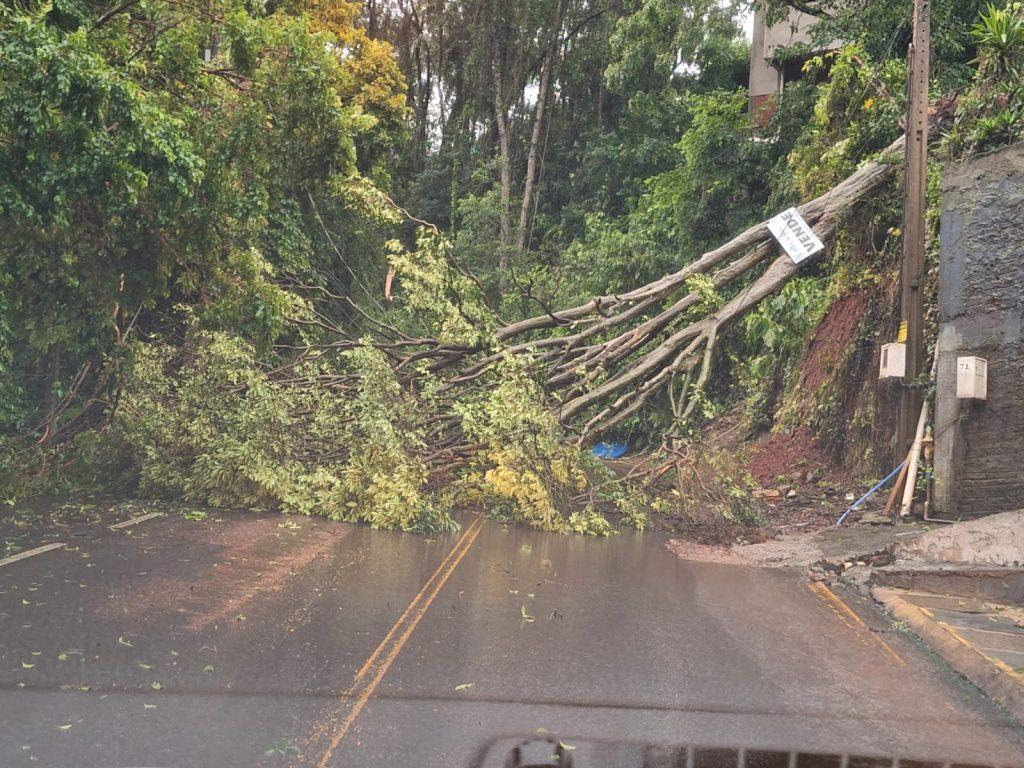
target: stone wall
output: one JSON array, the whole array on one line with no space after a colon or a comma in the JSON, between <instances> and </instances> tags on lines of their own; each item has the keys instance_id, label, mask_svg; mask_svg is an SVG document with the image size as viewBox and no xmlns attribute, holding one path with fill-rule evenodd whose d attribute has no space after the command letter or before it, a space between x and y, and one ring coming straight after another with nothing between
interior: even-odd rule
<instances>
[{"instance_id":1,"label":"stone wall","mask_svg":"<svg viewBox=\"0 0 1024 768\"><path fill-rule=\"evenodd\" d=\"M935 425L935 467L934 510L942 516L965 517L1024 508L1024 357L1022 329L1024 314L1024 144L1018 144L946 169L943 178L939 304L940 318ZM988 359L988 399L984 401L956 399L956 357L974 355Z\"/></svg>"}]
</instances>

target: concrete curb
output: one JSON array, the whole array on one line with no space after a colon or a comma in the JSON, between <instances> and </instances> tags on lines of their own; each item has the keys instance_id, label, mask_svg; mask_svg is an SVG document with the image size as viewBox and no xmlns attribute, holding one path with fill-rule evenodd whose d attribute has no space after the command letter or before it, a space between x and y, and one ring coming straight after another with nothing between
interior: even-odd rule
<instances>
[{"instance_id":1,"label":"concrete curb","mask_svg":"<svg viewBox=\"0 0 1024 768\"><path fill-rule=\"evenodd\" d=\"M1024 606L1024 568L962 565L940 565L900 562L896 564L874 568L870 577L873 585L888 588L983 600L1009 606Z\"/></svg>"},{"instance_id":2,"label":"concrete curb","mask_svg":"<svg viewBox=\"0 0 1024 768\"><path fill-rule=\"evenodd\" d=\"M883 605L895 619L906 622L925 644L940 656L956 670L1006 709L1020 722L1024 725L1024 675L1017 673L1004 662L989 657L957 634L935 620L920 608L903 599L896 590L875 586L872 590L873 597Z\"/></svg>"}]
</instances>

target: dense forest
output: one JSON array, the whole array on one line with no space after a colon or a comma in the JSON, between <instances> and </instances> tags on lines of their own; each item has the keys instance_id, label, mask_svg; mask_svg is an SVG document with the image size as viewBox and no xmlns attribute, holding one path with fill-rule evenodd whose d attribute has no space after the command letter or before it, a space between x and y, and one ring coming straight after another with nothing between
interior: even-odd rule
<instances>
[{"instance_id":1,"label":"dense forest","mask_svg":"<svg viewBox=\"0 0 1024 768\"><path fill-rule=\"evenodd\" d=\"M642 527L651 511L748 517L750 492L739 468L704 443L707 428L728 413L747 435L801 422L826 444L838 430L879 452L892 435L877 433L877 404L843 391L844 380L871 355L862 336L812 389L800 373L809 338L830 310L856 292L873 327L891 327L900 238L899 169L911 0L765 0L769 18L780 19L793 7L818 17L813 43L791 53L806 63L763 125L750 118L746 86L751 52L742 26L750 4L716 0L116 0L3 0L0 18L0 501L83 488L186 500L194 504L289 511L421 531L452 527L451 510L473 504L550 529L607 534L611 518ZM1020 3L934 0L932 210L941 163L1021 139L1024 134L1024 12ZM829 249L813 263L789 269L759 221L799 203ZM589 450L598 439L628 443L637 461L615 474ZM862 451L846 463L875 470L881 459ZM711 462L711 480L693 462Z\"/></svg>"}]
</instances>

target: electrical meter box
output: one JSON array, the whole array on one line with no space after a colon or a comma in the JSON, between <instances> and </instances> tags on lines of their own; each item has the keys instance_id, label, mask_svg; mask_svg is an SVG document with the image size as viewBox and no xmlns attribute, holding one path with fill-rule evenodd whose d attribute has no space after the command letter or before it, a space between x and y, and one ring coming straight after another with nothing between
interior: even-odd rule
<instances>
[{"instance_id":1,"label":"electrical meter box","mask_svg":"<svg viewBox=\"0 0 1024 768\"><path fill-rule=\"evenodd\" d=\"M906 345L903 343L889 343L883 345L881 349L879 379L895 378L904 378L906 367Z\"/></svg>"},{"instance_id":2,"label":"electrical meter box","mask_svg":"<svg viewBox=\"0 0 1024 768\"><path fill-rule=\"evenodd\" d=\"M957 364L956 391L957 398L987 400L987 359L970 356L968 357L957 357Z\"/></svg>"}]
</instances>

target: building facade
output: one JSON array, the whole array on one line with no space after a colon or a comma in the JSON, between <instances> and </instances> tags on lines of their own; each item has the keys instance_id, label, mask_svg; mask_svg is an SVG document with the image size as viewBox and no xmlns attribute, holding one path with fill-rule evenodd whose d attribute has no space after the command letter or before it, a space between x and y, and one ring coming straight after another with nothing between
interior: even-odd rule
<instances>
[{"instance_id":1,"label":"building facade","mask_svg":"<svg viewBox=\"0 0 1024 768\"><path fill-rule=\"evenodd\" d=\"M811 43L810 31L816 21L816 17L791 8L787 18L772 25L767 25L765 9L755 3L751 49L750 71L748 88L751 114L762 124L770 118L786 83L800 78L807 57L783 57L782 51L796 45ZM835 41L826 50L839 47Z\"/></svg>"}]
</instances>

